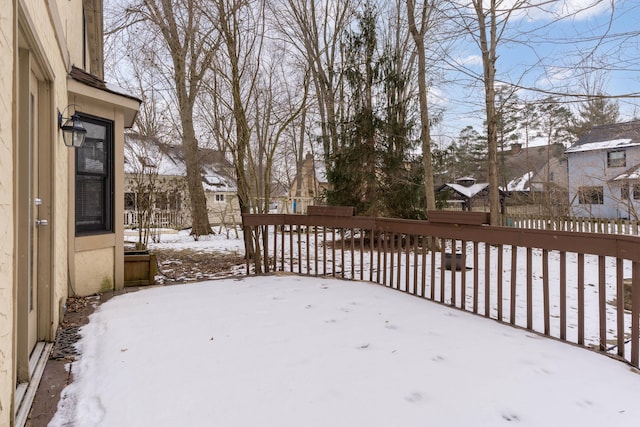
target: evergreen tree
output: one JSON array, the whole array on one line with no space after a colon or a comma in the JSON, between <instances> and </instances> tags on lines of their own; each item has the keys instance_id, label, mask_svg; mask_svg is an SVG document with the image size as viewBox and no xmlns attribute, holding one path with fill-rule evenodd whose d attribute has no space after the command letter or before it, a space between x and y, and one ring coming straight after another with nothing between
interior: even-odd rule
<instances>
[{"instance_id":1,"label":"evergreen tree","mask_svg":"<svg viewBox=\"0 0 640 427\"><path fill-rule=\"evenodd\" d=\"M415 150L418 141L410 137L415 124L410 118L407 86L410 80L409 67L403 66L403 51L397 49L396 43L388 43L382 51L378 51L376 29L377 11L371 2L364 4L357 31L346 35L345 68L343 73L352 107L347 120L341 124L339 137L340 147L331 154L327 175L331 188L326 192L328 204L355 206L358 213L375 216L380 215L405 218L424 218L425 197L423 168L419 158L412 158L410 154Z\"/></svg>"},{"instance_id":2,"label":"evergreen tree","mask_svg":"<svg viewBox=\"0 0 640 427\"><path fill-rule=\"evenodd\" d=\"M577 116L573 121L571 128L571 132L577 139L588 133L593 127L603 125L613 124L617 122L619 117L619 104L615 101L610 100L603 96L601 92L595 96L591 97L579 106Z\"/></svg>"},{"instance_id":3,"label":"evergreen tree","mask_svg":"<svg viewBox=\"0 0 640 427\"><path fill-rule=\"evenodd\" d=\"M327 193L328 203L334 205L350 205L356 207L357 212L375 216L379 210L377 203L376 163L376 129L379 125L373 110L373 92L378 70L377 61L374 57L377 42L376 31L376 12L372 3L367 1L359 18L359 32L349 32L346 36L346 62L343 74L348 86L353 104L353 111L347 122L342 125L342 130L339 136L340 145L336 151L331 154L327 175L331 188Z\"/></svg>"},{"instance_id":4,"label":"evergreen tree","mask_svg":"<svg viewBox=\"0 0 640 427\"><path fill-rule=\"evenodd\" d=\"M412 130L415 126L415 122L408 116L409 100L407 86L409 85L411 77L408 67L404 67L401 53L393 42L393 46L387 45L380 60L380 83L384 92L384 115L381 119L380 152L380 168L379 181L382 215L391 217L421 219L425 218L425 202L424 171L421 159L408 156L419 145L416 139L411 138Z\"/></svg>"},{"instance_id":5,"label":"evergreen tree","mask_svg":"<svg viewBox=\"0 0 640 427\"><path fill-rule=\"evenodd\" d=\"M486 138L482 136L470 125L461 130L456 144L455 155L455 166L451 165L455 172L452 177L454 180L466 176L471 176L478 180L486 180L486 171L487 151Z\"/></svg>"}]
</instances>

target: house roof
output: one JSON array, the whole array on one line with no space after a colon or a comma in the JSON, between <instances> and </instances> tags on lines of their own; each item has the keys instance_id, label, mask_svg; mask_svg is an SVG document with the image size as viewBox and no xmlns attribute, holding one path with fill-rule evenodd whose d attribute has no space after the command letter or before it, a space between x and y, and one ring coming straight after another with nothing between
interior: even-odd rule
<instances>
[{"instance_id":1,"label":"house roof","mask_svg":"<svg viewBox=\"0 0 640 427\"><path fill-rule=\"evenodd\" d=\"M619 175L611 179L610 181L614 181L635 180L639 180L640 178L640 164L635 165Z\"/></svg>"},{"instance_id":2,"label":"house roof","mask_svg":"<svg viewBox=\"0 0 640 427\"><path fill-rule=\"evenodd\" d=\"M510 181L507 185L506 191L526 191L530 190L531 182L535 174L533 171L529 171L521 176L517 177ZM503 187L501 190L505 190Z\"/></svg>"},{"instance_id":3,"label":"house roof","mask_svg":"<svg viewBox=\"0 0 640 427\"><path fill-rule=\"evenodd\" d=\"M549 145L542 145L506 151L499 154L499 160L500 176L504 174L505 182L501 182L501 190L512 191L526 191L530 190L531 184L531 180L537 173L543 169L549 160L562 158L565 149L564 145L560 144L553 144Z\"/></svg>"},{"instance_id":4,"label":"house roof","mask_svg":"<svg viewBox=\"0 0 640 427\"><path fill-rule=\"evenodd\" d=\"M576 143L566 150L567 153L571 153L587 151L604 150L634 146L640 146L640 121L631 121L629 122L619 123L594 127L590 132L580 138Z\"/></svg>"},{"instance_id":5,"label":"house roof","mask_svg":"<svg viewBox=\"0 0 640 427\"><path fill-rule=\"evenodd\" d=\"M145 167L161 176L175 176L186 177L186 165L184 160L183 149L181 145L174 145L163 143L158 138L129 133L125 135L125 173L137 173ZM233 167L221 151L205 148L199 148L199 156L203 185L206 191L236 191L236 183L231 173Z\"/></svg>"},{"instance_id":6,"label":"house roof","mask_svg":"<svg viewBox=\"0 0 640 427\"><path fill-rule=\"evenodd\" d=\"M447 187L453 190L458 194L463 197L468 199L473 197L477 195L487 188L488 188L489 183L478 183L467 186L462 185L454 183L446 183L439 187L436 191L440 191Z\"/></svg>"}]
</instances>

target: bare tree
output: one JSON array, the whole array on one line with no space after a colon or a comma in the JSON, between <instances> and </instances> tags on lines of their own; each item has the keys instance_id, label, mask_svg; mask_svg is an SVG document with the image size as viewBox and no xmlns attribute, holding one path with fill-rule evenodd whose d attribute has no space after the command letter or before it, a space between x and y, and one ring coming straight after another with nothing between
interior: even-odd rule
<instances>
[{"instance_id":1,"label":"bare tree","mask_svg":"<svg viewBox=\"0 0 640 427\"><path fill-rule=\"evenodd\" d=\"M330 154L335 151L338 146L338 127L340 112L340 89L341 82L340 65L342 44L341 39L345 30L352 20L354 11L352 0L339 0L330 2L313 0L286 0L286 6L277 12L276 18L279 24L279 30L288 41L306 60L314 87L320 124L321 138L325 160L328 161Z\"/></svg>"},{"instance_id":2,"label":"bare tree","mask_svg":"<svg viewBox=\"0 0 640 427\"><path fill-rule=\"evenodd\" d=\"M141 135L130 135L125 141L124 153L130 172L133 193L135 198L135 208L138 231L138 242L136 242L136 249L143 250L147 248L151 233L151 229L154 224L155 208L155 200L158 188L159 165L163 157L162 151L158 149L157 142L151 141L153 137Z\"/></svg>"},{"instance_id":3,"label":"bare tree","mask_svg":"<svg viewBox=\"0 0 640 427\"><path fill-rule=\"evenodd\" d=\"M208 218L205 195L202 182L198 142L194 125L194 108L204 75L210 67L217 48L217 39L214 35L215 30L211 22L207 21L200 8L200 2L196 0L144 0L127 8L127 15L132 16L135 22L141 25L151 25L158 30L172 63L172 77L177 103L187 175L187 187L190 193L192 221L192 235L198 236L212 233Z\"/></svg>"},{"instance_id":4,"label":"bare tree","mask_svg":"<svg viewBox=\"0 0 640 427\"><path fill-rule=\"evenodd\" d=\"M490 220L492 225L499 225L501 209L499 190L498 157L498 111L496 107L496 66L498 46L501 44L510 19L515 12L522 10L529 5L528 0L470 0L458 3L457 8L462 28L470 35L480 51L482 60L482 82L484 90L484 108L486 116L487 140L487 172L489 184L489 194ZM470 8L472 12L468 13Z\"/></svg>"},{"instance_id":5,"label":"bare tree","mask_svg":"<svg viewBox=\"0 0 640 427\"><path fill-rule=\"evenodd\" d=\"M436 208L434 181L433 162L431 144L430 119L428 100L428 91L426 71L427 67L425 40L426 34L434 29L437 16L437 6L440 0L425 0L421 3L417 0L406 0L409 29L416 46L416 52L418 60L417 67L418 91L420 111L420 119L421 127L420 136L422 148L426 199L426 210L432 210Z\"/></svg>"}]
</instances>

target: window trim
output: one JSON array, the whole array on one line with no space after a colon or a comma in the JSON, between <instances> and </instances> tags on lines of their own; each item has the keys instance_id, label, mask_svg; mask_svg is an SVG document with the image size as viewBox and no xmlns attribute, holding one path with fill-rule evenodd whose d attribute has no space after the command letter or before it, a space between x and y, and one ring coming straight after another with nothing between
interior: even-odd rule
<instances>
[{"instance_id":1,"label":"window trim","mask_svg":"<svg viewBox=\"0 0 640 427\"><path fill-rule=\"evenodd\" d=\"M578 188L578 203L582 205L604 205L604 190L603 186L582 186Z\"/></svg>"},{"instance_id":2,"label":"window trim","mask_svg":"<svg viewBox=\"0 0 640 427\"><path fill-rule=\"evenodd\" d=\"M98 173L83 171L79 172L79 163L80 157L78 152L84 148L75 148L75 169L74 173L75 183L75 192L74 197L76 205L74 219L76 236L84 236L97 234L114 233L114 210L115 206L114 193L115 184L114 169L115 142L114 131L114 121L78 112L82 122L105 127L104 149L105 153L105 164L104 173ZM78 205L79 199L78 186L79 176L93 177L103 177L102 190L103 188L102 213L102 221L98 224L78 224Z\"/></svg>"},{"instance_id":3,"label":"window trim","mask_svg":"<svg viewBox=\"0 0 640 427\"><path fill-rule=\"evenodd\" d=\"M626 167L626 150L613 150L607 152L607 167L609 168L620 167ZM622 158L618 159L614 158L614 159L611 158L611 154L622 153Z\"/></svg>"}]
</instances>

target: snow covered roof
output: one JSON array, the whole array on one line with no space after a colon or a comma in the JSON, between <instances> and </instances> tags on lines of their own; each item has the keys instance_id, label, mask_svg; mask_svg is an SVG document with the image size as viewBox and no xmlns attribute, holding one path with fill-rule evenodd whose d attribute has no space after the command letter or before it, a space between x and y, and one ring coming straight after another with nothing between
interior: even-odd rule
<instances>
[{"instance_id":1,"label":"snow covered roof","mask_svg":"<svg viewBox=\"0 0 640 427\"><path fill-rule=\"evenodd\" d=\"M612 181L635 180L639 180L640 178L640 164L637 164L619 175L610 180Z\"/></svg>"},{"instance_id":2,"label":"snow covered roof","mask_svg":"<svg viewBox=\"0 0 640 427\"><path fill-rule=\"evenodd\" d=\"M135 134L125 134L125 161L124 169L126 174L133 174L142 172L151 173L156 173L161 176L169 176L186 177L186 167L181 146L166 144L156 138L143 136ZM199 148L203 185L206 191L236 191L236 184L231 174L232 166L224 157L223 153L211 149Z\"/></svg>"},{"instance_id":3,"label":"snow covered roof","mask_svg":"<svg viewBox=\"0 0 640 427\"><path fill-rule=\"evenodd\" d=\"M467 187L459 184L451 183L446 183L445 186L449 187L461 195L467 198L471 198L473 197L488 187L489 183L477 183Z\"/></svg>"},{"instance_id":4,"label":"snow covered roof","mask_svg":"<svg viewBox=\"0 0 640 427\"><path fill-rule=\"evenodd\" d=\"M530 182L534 175L534 171L529 171L523 175L515 178L507 184L506 191L529 191L530 187ZM503 187L501 190L505 190Z\"/></svg>"},{"instance_id":5,"label":"snow covered roof","mask_svg":"<svg viewBox=\"0 0 640 427\"><path fill-rule=\"evenodd\" d=\"M622 148L640 145L640 120L620 123L597 126L593 127L589 132L581 137L576 143L566 150L567 153Z\"/></svg>"},{"instance_id":6,"label":"snow covered roof","mask_svg":"<svg viewBox=\"0 0 640 427\"><path fill-rule=\"evenodd\" d=\"M583 144L579 145L575 145L565 151L568 153L581 152L586 151L605 150L619 148L623 148L633 146L640 146L640 142L632 142L632 140L628 138L624 139L618 139L588 143Z\"/></svg>"}]
</instances>

